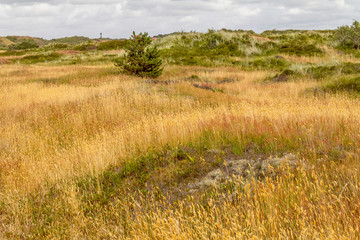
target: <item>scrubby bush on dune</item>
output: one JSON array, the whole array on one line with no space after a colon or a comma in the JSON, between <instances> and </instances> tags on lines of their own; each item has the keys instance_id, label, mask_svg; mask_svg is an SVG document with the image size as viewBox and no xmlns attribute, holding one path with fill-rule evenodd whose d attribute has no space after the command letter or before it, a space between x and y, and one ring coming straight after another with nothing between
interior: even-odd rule
<instances>
[{"instance_id":1,"label":"scrubby bush on dune","mask_svg":"<svg viewBox=\"0 0 360 240\"><path fill-rule=\"evenodd\" d=\"M97 48L95 44L90 42L86 42L88 43L83 43L75 46L73 49L73 50L80 51L87 51L96 50Z\"/></svg>"},{"instance_id":2,"label":"scrubby bush on dune","mask_svg":"<svg viewBox=\"0 0 360 240\"><path fill-rule=\"evenodd\" d=\"M276 57L258 57L252 60L244 62L240 62L234 65L239 65L248 70L264 70L266 69L277 70L281 71L291 65L290 64L287 60L286 60L280 57L274 56Z\"/></svg>"},{"instance_id":3,"label":"scrubby bush on dune","mask_svg":"<svg viewBox=\"0 0 360 240\"><path fill-rule=\"evenodd\" d=\"M4 52L2 52L1 51L0 56L21 56L26 54L28 52L25 50L8 50Z\"/></svg>"},{"instance_id":4,"label":"scrubby bush on dune","mask_svg":"<svg viewBox=\"0 0 360 240\"><path fill-rule=\"evenodd\" d=\"M307 74L313 78L318 80L322 80L330 77L336 75L344 74L348 75L353 74L358 74L360 71L360 64L356 63L346 62L347 63L343 63L335 65L327 65L313 66L308 68L307 70Z\"/></svg>"},{"instance_id":5,"label":"scrubby bush on dune","mask_svg":"<svg viewBox=\"0 0 360 240\"><path fill-rule=\"evenodd\" d=\"M59 60L62 55L62 54L54 52L50 52L52 53L45 53L30 55L26 56L19 60L21 63L30 64L40 63L52 61Z\"/></svg>"},{"instance_id":6,"label":"scrubby bush on dune","mask_svg":"<svg viewBox=\"0 0 360 240\"><path fill-rule=\"evenodd\" d=\"M185 65L198 65L205 66L209 65L209 60L214 62L218 62L222 59L226 61L225 58L232 56L246 56L242 49L240 49L239 44L242 41L234 35L235 36L230 37L226 37L221 33L210 29L207 33L203 34L199 33L195 34L184 34L176 38L171 46L172 47L162 49L161 52L162 55L169 63ZM232 61L227 61L229 63Z\"/></svg>"},{"instance_id":7,"label":"scrubby bush on dune","mask_svg":"<svg viewBox=\"0 0 360 240\"><path fill-rule=\"evenodd\" d=\"M292 55L301 56L308 56L321 55L324 53L321 49L317 47L315 43L312 43L308 37L304 35L301 35L297 37L288 41L283 41L279 47L278 51L281 53L284 53Z\"/></svg>"},{"instance_id":8,"label":"scrubby bush on dune","mask_svg":"<svg viewBox=\"0 0 360 240\"><path fill-rule=\"evenodd\" d=\"M321 56L325 54L319 45L328 44L330 33L319 33L315 31L289 31L276 33L268 32L261 34L252 33L247 31L243 32L223 30L218 31L210 30L206 33L184 33L172 36L172 41L164 46L161 50L162 55L167 62L171 64L194 65L209 66L209 59L215 62L211 66L218 66L218 62L226 65L230 65L234 62L232 57L245 58L272 56L281 53L289 55L304 56ZM255 63L259 59L254 59L250 61ZM163 38L160 42L167 42Z\"/></svg>"},{"instance_id":9,"label":"scrubby bush on dune","mask_svg":"<svg viewBox=\"0 0 360 240\"><path fill-rule=\"evenodd\" d=\"M41 47L42 49L47 50L55 50L66 49L70 48L70 45L65 43L58 43L55 42L51 43L47 45Z\"/></svg>"},{"instance_id":10,"label":"scrubby bush on dune","mask_svg":"<svg viewBox=\"0 0 360 240\"><path fill-rule=\"evenodd\" d=\"M89 41L90 39L86 37L78 36L75 36L71 37L67 37L55 39L50 40L51 43L63 43L73 45L78 45Z\"/></svg>"},{"instance_id":11,"label":"scrubby bush on dune","mask_svg":"<svg viewBox=\"0 0 360 240\"><path fill-rule=\"evenodd\" d=\"M13 44L9 45L9 49L12 50L22 50L27 49L38 48L38 44L34 41L30 39L25 39L20 42L15 44Z\"/></svg>"},{"instance_id":12,"label":"scrubby bush on dune","mask_svg":"<svg viewBox=\"0 0 360 240\"><path fill-rule=\"evenodd\" d=\"M126 43L126 41L124 40L110 40L108 41L102 42L98 45L97 49L100 50L114 50L123 49L125 47Z\"/></svg>"},{"instance_id":13,"label":"scrubby bush on dune","mask_svg":"<svg viewBox=\"0 0 360 240\"><path fill-rule=\"evenodd\" d=\"M343 77L345 78L338 79L324 86L323 89L324 90L328 92L336 93L339 92L346 92L354 94L360 94L360 77Z\"/></svg>"},{"instance_id":14,"label":"scrubby bush on dune","mask_svg":"<svg viewBox=\"0 0 360 240\"><path fill-rule=\"evenodd\" d=\"M359 49L360 47L360 24L358 21L354 21L352 25L350 26L347 25L339 27L336 31L334 35L334 39L339 42L338 47L345 49Z\"/></svg>"},{"instance_id":15,"label":"scrubby bush on dune","mask_svg":"<svg viewBox=\"0 0 360 240\"><path fill-rule=\"evenodd\" d=\"M338 70L339 72L339 68L338 66L330 65L326 65L324 66L313 66L308 69L308 71L307 71L310 76L318 80L326 78L333 74L335 74Z\"/></svg>"}]
</instances>

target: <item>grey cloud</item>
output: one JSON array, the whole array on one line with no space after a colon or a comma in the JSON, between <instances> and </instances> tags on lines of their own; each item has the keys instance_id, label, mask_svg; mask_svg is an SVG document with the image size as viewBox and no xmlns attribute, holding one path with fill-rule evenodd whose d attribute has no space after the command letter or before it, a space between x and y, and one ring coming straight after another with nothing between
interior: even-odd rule
<instances>
[{"instance_id":1,"label":"grey cloud","mask_svg":"<svg viewBox=\"0 0 360 240\"><path fill-rule=\"evenodd\" d=\"M249 0L118 0L105 0L101 1L93 0L51 0L47 1L37 0L0 0L0 35L31 35L49 38L73 35L83 35L93 37L97 37L100 32L109 37L128 37L133 30L140 31L146 31L151 34L166 33L182 30L188 30L205 31L210 28L251 29L259 32L268 29L314 29L335 28L340 25L349 24L359 16L360 2L355 0Z\"/></svg>"},{"instance_id":2,"label":"grey cloud","mask_svg":"<svg viewBox=\"0 0 360 240\"><path fill-rule=\"evenodd\" d=\"M102 4L117 3L120 1L118 0L104 0L100 1L96 0L64 0L66 1L58 0L2 0L1 3L2 4L11 4L15 5L30 4L45 3L58 5L65 4Z\"/></svg>"}]
</instances>

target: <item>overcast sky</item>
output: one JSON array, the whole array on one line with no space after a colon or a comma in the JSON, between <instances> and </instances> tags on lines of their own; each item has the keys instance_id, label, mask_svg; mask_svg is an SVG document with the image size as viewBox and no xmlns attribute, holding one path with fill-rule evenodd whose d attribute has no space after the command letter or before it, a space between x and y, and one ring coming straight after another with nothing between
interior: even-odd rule
<instances>
[{"instance_id":1,"label":"overcast sky","mask_svg":"<svg viewBox=\"0 0 360 240\"><path fill-rule=\"evenodd\" d=\"M94 38L99 37L100 32L106 37L114 38L129 37L132 31L141 32L148 32L152 35L177 31L198 31L203 32L209 29L251 29L257 32L274 29L334 29L338 26L351 24L353 20L360 20L360 0L104 0L100 1L91 0L0 0L0 36L15 35L24 35L42 37L47 39L78 35Z\"/></svg>"}]
</instances>

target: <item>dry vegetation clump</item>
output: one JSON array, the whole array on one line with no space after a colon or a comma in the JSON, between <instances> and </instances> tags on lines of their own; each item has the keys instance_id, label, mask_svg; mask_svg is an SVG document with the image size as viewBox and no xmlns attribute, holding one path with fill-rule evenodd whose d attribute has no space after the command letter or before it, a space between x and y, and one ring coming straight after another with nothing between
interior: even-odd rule
<instances>
[{"instance_id":1,"label":"dry vegetation clump","mask_svg":"<svg viewBox=\"0 0 360 240\"><path fill-rule=\"evenodd\" d=\"M9 239L256 239L360 239L360 174L359 169L360 123L360 107L358 94L348 90L348 86L358 86L356 62L353 57L332 59L325 50L323 55L300 57L283 54L288 68L299 74L285 82L265 81L286 70L269 65L256 69L228 66L215 67L170 65L165 67L163 74L155 81L119 74L114 65L66 65L45 63L41 65L5 64L0 67L0 238ZM194 191L189 186L196 184L210 172L219 169L226 171L227 164L242 159L253 160L258 163L276 156L285 156L293 153L299 161L292 168L284 165L271 170L271 174L251 174L235 175L212 186L204 186ZM270 33L266 40L255 38L261 42L280 41L277 33ZM223 41L231 40L233 33L225 32ZM323 89L322 95L318 95L308 89ZM214 39L209 33L209 45ZM265 57L266 62L274 57Z\"/></svg>"}]
</instances>

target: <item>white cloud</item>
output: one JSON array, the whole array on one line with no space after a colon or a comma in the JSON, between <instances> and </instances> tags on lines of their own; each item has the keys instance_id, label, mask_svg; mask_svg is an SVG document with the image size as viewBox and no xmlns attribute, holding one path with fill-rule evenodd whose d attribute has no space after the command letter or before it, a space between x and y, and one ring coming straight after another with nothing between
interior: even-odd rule
<instances>
[{"instance_id":1,"label":"white cloud","mask_svg":"<svg viewBox=\"0 0 360 240\"><path fill-rule=\"evenodd\" d=\"M0 35L29 35L50 38L74 35L83 35L96 38L101 31L108 37L128 37L132 31L147 31L152 35L160 33L167 33L182 30L188 31L192 30L205 31L210 28L251 29L259 32L268 29L335 29L338 25L351 24L353 19L357 19L360 14L360 1L353 0L248 0L120 0L15 0L0 0Z\"/></svg>"},{"instance_id":2,"label":"white cloud","mask_svg":"<svg viewBox=\"0 0 360 240\"><path fill-rule=\"evenodd\" d=\"M183 16L185 17L181 17L179 20L179 22L183 22L184 23L185 22L190 23L188 22L192 23L196 21L194 17L192 16Z\"/></svg>"},{"instance_id":3,"label":"white cloud","mask_svg":"<svg viewBox=\"0 0 360 240\"><path fill-rule=\"evenodd\" d=\"M299 8L292 8L288 10L288 14L293 15L297 15L306 13L308 11L303 10Z\"/></svg>"},{"instance_id":4,"label":"white cloud","mask_svg":"<svg viewBox=\"0 0 360 240\"><path fill-rule=\"evenodd\" d=\"M8 13L11 9L12 8L8 5L4 4L0 4L0 19L1 19L0 21L4 21L9 19Z\"/></svg>"},{"instance_id":5,"label":"white cloud","mask_svg":"<svg viewBox=\"0 0 360 240\"><path fill-rule=\"evenodd\" d=\"M233 10L237 12L240 14L242 18L252 16L256 16L260 14L261 13L261 9L259 8L240 7L237 8ZM260 15L259 17L261 17Z\"/></svg>"}]
</instances>

